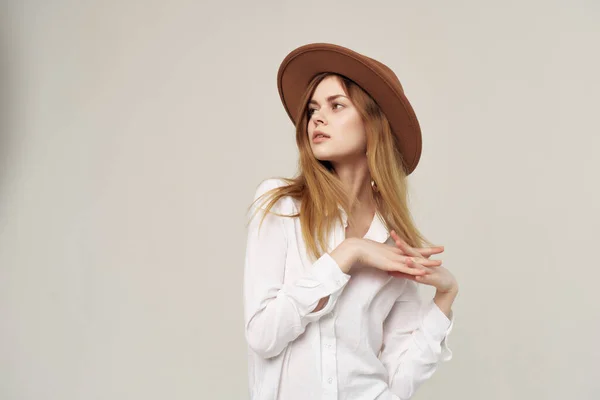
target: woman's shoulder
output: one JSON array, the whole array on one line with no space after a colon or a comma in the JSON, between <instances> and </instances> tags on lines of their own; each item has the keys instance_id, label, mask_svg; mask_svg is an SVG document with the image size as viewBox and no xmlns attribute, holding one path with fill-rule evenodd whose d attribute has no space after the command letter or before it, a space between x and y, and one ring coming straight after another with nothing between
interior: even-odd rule
<instances>
[{"instance_id":1,"label":"woman's shoulder","mask_svg":"<svg viewBox=\"0 0 600 400\"><path fill-rule=\"evenodd\" d=\"M286 186L287 182L283 178L279 178L275 177L276 178L267 178L261 181L257 186L255 192L255 197L258 197L264 194L270 190L280 187Z\"/></svg>"},{"instance_id":2,"label":"woman's shoulder","mask_svg":"<svg viewBox=\"0 0 600 400\"><path fill-rule=\"evenodd\" d=\"M276 178L267 178L261 181L257 186L255 190L254 201L271 191L271 190L286 186L289 184L284 178L274 177ZM292 209L295 205L294 199L288 195L284 195L276 202L274 206L281 211L283 210L290 211L295 211Z\"/></svg>"}]
</instances>

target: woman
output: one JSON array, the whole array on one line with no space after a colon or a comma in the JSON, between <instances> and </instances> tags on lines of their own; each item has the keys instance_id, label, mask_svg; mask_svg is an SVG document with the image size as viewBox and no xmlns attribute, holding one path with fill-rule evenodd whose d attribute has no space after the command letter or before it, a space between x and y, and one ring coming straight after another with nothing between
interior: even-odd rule
<instances>
[{"instance_id":1,"label":"woman","mask_svg":"<svg viewBox=\"0 0 600 400\"><path fill-rule=\"evenodd\" d=\"M452 355L446 340L453 323L452 304L458 292L456 280L440 261L428 258L443 251L441 246L431 247L412 222L407 203L407 177L417 165L421 149L421 135L418 122L395 74L383 64L346 48L331 44L317 43L303 46L291 52L281 64L278 75L278 88L285 109L296 126L296 140L300 155L298 176L293 179L267 179L258 186L248 229L244 277L245 333L248 344L249 378L251 399L305 400L310 399L409 399L424 381L432 375L441 361L449 360ZM436 294L431 302L421 304L418 288L421 284L435 286Z\"/></svg>"}]
</instances>

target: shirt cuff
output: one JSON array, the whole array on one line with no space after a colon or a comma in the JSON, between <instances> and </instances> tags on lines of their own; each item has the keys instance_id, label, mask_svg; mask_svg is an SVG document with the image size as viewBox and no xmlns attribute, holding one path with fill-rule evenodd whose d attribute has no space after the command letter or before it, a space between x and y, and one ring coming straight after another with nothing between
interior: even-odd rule
<instances>
[{"instance_id":1,"label":"shirt cuff","mask_svg":"<svg viewBox=\"0 0 600 400\"><path fill-rule=\"evenodd\" d=\"M331 311L335 303L343 288L349 280L350 276L342 271L337 263L329 253L324 253L312 266L305 276L289 284L284 287L285 292L296 302L300 316L308 322L316 320L322 315ZM328 296L330 296L324 308L316 312L312 312L317 305L319 300Z\"/></svg>"},{"instance_id":2,"label":"shirt cuff","mask_svg":"<svg viewBox=\"0 0 600 400\"><path fill-rule=\"evenodd\" d=\"M312 276L317 280L323 283L326 289L334 291L342 287L347 283L351 276L343 272L335 260L331 256L329 253L324 253L313 267L311 271Z\"/></svg>"},{"instance_id":3,"label":"shirt cuff","mask_svg":"<svg viewBox=\"0 0 600 400\"><path fill-rule=\"evenodd\" d=\"M431 302L424 316L422 324L423 324L423 329L425 333L436 341L440 342L451 332L454 321L454 316L452 312L450 320L433 300Z\"/></svg>"}]
</instances>

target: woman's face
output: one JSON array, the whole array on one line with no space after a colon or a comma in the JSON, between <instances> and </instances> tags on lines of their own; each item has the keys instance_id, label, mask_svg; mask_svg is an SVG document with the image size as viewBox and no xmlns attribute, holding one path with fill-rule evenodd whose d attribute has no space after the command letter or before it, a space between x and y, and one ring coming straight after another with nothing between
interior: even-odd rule
<instances>
[{"instance_id":1,"label":"woman's face","mask_svg":"<svg viewBox=\"0 0 600 400\"><path fill-rule=\"evenodd\" d=\"M308 106L308 138L313 152L316 158L322 161L341 162L350 160L360 156L364 157L366 150L366 136L363 123L357 110L345 93L343 88L336 77L330 76L321 81L317 87ZM313 136L319 132L326 134L328 138L320 138Z\"/></svg>"}]
</instances>

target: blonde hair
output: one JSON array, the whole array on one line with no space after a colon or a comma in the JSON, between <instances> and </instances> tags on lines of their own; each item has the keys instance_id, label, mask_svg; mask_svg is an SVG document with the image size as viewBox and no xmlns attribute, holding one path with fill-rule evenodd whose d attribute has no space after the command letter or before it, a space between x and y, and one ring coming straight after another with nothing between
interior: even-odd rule
<instances>
[{"instance_id":1,"label":"blonde hair","mask_svg":"<svg viewBox=\"0 0 600 400\"><path fill-rule=\"evenodd\" d=\"M308 121L308 104L318 84L324 79L330 76L336 77L358 111L364 124L367 138L367 158L371 177L376 183L378 191L373 193L377 209L385 221L388 230L395 230L411 247L421 247L426 244L433 245L419 231L415 225L408 207L408 188L407 177L397 143L397 138L393 133L386 117L377 104L361 87L346 77L331 73L323 73L314 77L309 84L303 96L299 112L300 117L296 126L296 141L299 151L299 171L294 178L280 178L287 184L268 191L254 201L250 207L257 201L261 200L261 206L255 210L266 210L261 220L261 225L267 211L285 217L299 217L303 236L309 254L315 261L326 251L327 241L327 234L337 219L342 220L338 204L347 212L349 222L354 220L350 210L350 205L359 199L351 199L345 191L330 162L316 159L311 149L307 131ZM278 214L271 210L275 203L285 195L301 201L301 208L298 214L290 215ZM267 207L260 208L267 202Z\"/></svg>"}]
</instances>

